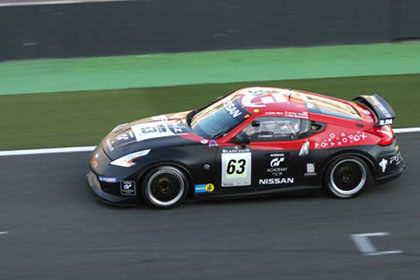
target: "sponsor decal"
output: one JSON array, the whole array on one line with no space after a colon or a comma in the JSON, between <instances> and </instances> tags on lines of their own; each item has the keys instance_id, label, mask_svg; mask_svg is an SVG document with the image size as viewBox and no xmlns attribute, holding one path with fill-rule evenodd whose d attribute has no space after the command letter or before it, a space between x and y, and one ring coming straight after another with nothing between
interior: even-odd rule
<instances>
[{"instance_id":1,"label":"sponsor decal","mask_svg":"<svg viewBox=\"0 0 420 280\"><path fill-rule=\"evenodd\" d=\"M161 115L159 116L155 116L151 118L153 121L168 121L168 119L166 115Z\"/></svg>"},{"instance_id":2,"label":"sponsor decal","mask_svg":"<svg viewBox=\"0 0 420 280\"><path fill-rule=\"evenodd\" d=\"M308 111L307 113L306 111L300 112L291 112L285 111L284 114L285 117L294 118L309 119Z\"/></svg>"},{"instance_id":3,"label":"sponsor decal","mask_svg":"<svg viewBox=\"0 0 420 280\"><path fill-rule=\"evenodd\" d=\"M380 126L391 125L393 124L393 119L382 119L384 120L380 120L379 123Z\"/></svg>"},{"instance_id":4,"label":"sponsor decal","mask_svg":"<svg viewBox=\"0 0 420 280\"><path fill-rule=\"evenodd\" d=\"M236 100L228 100L228 99L224 101L224 108L229 115L233 118L242 118L246 119L250 117L252 115L247 111L246 111L240 103Z\"/></svg>"},{"instance_id":5,"label":"sponsor decal","mask_svg":"<svg viewBox=\"0 0 420 280\"><path fill-rule=\"evenodd\" d=\"M106 142L109 150L112 152L114 149L113 147L110 139L107 139Z\"/></svg>"},{"instance_id":6,"label":"sponsor decal","mask_svg":"<svg viewBox=\"0 0 420 280\"><path fill-rule=\"evenodd\" d=\"M144 123L132 126L131 129L135 137L138 142L154 138L172 136L178 134L188 133L188 130L183 123L179 124L175 122L169 122L159 121L161 122Z\"/></svg>"},{"instance_id":7,"label":"sponsor decal","mask_svg":"<svg viewBox=\"0 0 420 280\"><path fill-rule=\"evenodd\" d=\"M306 119L310 119L309 118L308 112L304 111L298 112L280 111L276 111L278 112L265 112L265 115L276 116L292 118Z\"/></svg>"},{"instance_id":8,"label":"sponsor decal","mask_svg":"<svg viewBox=\"0 0 420 280\"><path fill-rule=\"evenodd\" d=\"M363 132L359 131L356 132L358 133L353 133L347 134L343 132L340 133L336 135L335 133L329 133L331 134L327 138L322 140L321 142L315 143L315 148L331 148L341 146L344 144L363 143L365 139L367 139L368 136Z\"/></svg>"},{"instance_id":9,"label":"sponsor decal","mask_svg":"<svg viewBox=\"0 0 420 280\"><path fill-rule=\"evenodd\" d=\"M295 92L293 90L285 89L281 89L259 88L252 88L250 89L243 90L239 92L244 95L241 100L241 102L244 106L254 108L266 107L267 104L287 102L290 95Z\"/></svg>"},{"instance_id":10,"label":"sponsor decal","mask_svg":"<svg viewBox=\"0 0 420 280\"><path fill-rule=\"evenodd\" d=\"M315 163L307 163L306 166L306 173L303 175L308 176L315 176L318 174L315 171Z\"/></svg>"},{"instance_id":11,"label":"sponsor decal","mask_svg":"<svg viewBox=\"0 0 420 280\"><path fill-rule=\"evenodd\" d=\"M250 88L248 89L244 92L243 93L247 95L256 96L261 96L267 94L276 92L276 90L267 88L253 87L255 88Z\"/></svg>"},{"instance_id":12,"label":"sponsor decal","mask_svg":"<svg viewBox=\"0 0 420 280\"><path fill-rule=\"evenodd\" d=\"M98 179L103 182L110 183L115 183L117 182L117 178L113 177L98 176Z\"/></svg>"},{"instance_id":13,"label":"sponsor decal","mask_svg":"<svg viewBox=\"0 0 420 280\"><path fill-rule=\"evenodd\" d=\"M251 153L249 149L238 149L236 146L236 149L223 149L221 156L222 160L222 187L248 186L251 185Z\"/></svg>"},{"instance_id":14,"label":"sponsor decal","mask_svg":"<svg viewBox=\"0 0 420 280\"><path fill-rule=\"evenodd\" d=\"M195 187L195 193L209 193L213 192L215 188L214 184L210 183L206 183L208 184L196 184Z\"/></svg>"},{"instance_id":15,"label":"sponsor decal","mask_svg":"<svg viewBox=\"0 0 420 280\"><path fill-rule=\"evenodd\" d=\"M209 144L209 147L214 147L218 146L217 142L215 140L211 140Z\"/></svg>"},{"instance_id":16,"label":"sponsor decal","mask_svg":"<svg viewBox=\"0 0 420 280\"><path fill-rule=\"evenodd\" d=\"M132 131L130 129L130 131L126 133L122 133L118 135L112 140L109 137L106 141L106 145L107 143L108 148L111 152L114 150L114 146L113 145L117 142L123 141L127 141L133 139L134 137L134 135Z\"/></svg>"},{"instance_id":17,"label":"sponsor decal","mask_svg":"<svg viewBox=\"0 0 420 280\"><path fill-rule=\"evenodd\" d=\"M383 173L385 173L388 167L388 166L392 168L391 166L396 166L402 163L403 160L401 155L399 151L397 154L388 158L382 158L382 159L379 163L379 165Z\"/></svg>"},{"instance_id":18,"label":"sponsor decal","mask_svg":"<svg viewBox=\"0 0 420 280\"><path fill-rule=\"evenodd\" d=\"M284 157L281 157L277 158L273 158L270 163L270 167L277 167L281 164L280 163L284 162L285 158Z\"/></svg>"},{"instance_id":19,"label":"sponsor decal","mask_svg":"<svg viewBox=\"0 0 420 280\"><path fill-rule=\"evenodd\" d=\"M123 134L119 134L116 138L117 141L125 141L130 139L130 138L129 134L125 133L121 133Z\"/></svg>"},{"instance_id":20,"label":"sponsor decal","mask_svg":"<svg viewBox=\"0 0 420 280\"><path fill-rule=\"evenodd\" d=\"M135 181L122 181L120 184L120 189L121 195L128 196L132 196L136 195Z\"/></svg>"},{"instance_id":21,"label":"sponsor decal","mask_svg":"<svg viewBox=\"0 0 420 280\"><path fill-rule=\"evenodd\" d=\"M399 152L394 156L392 156L389 160L389 164L399 165L402 161L403 159L400 152Z\"/></svg>"},{"instance_id":22,"label":"sponsor decal","mask_svg":"<svg viewBox=\"0 0 420 280\"><path fill-rule=\"evenodd\" d=\"M223 148L222 153L249 153L250 151L250 149L248 148L240 148L237 146L233 147L235 148L228 149L224 149Z\"/></svg>"},{"instance_id":23,"label":"sponsor decal","mask_svg":"<svg viewBox=\"0 0 420 280\"><path fill-rule=\"evenodd\" d=\"M266 172L271 174L271 175L276 177L281 176L282 176L284 171L285 173L288 169L288 167L282 167L281 165L285 160L285 155L283 154L270 154L270 158L271 156L272 158L269 165L270 165L270 167L266 169Z\"/></svg>"},{"instance_id":24,"label":"sponsor decal","mask_svg":"<svg viewBox=\"0 0 420 280\"><path fill-rule=\"evenodd\" d=\"M184 124L179 124L173 123L175 124L169 124L167 125L168 129L174 133L175 134L177 134L188 133L188 129L186 128Z\"/></svg>"},{"instance_id":25,"label":"sponsor decal","mask_svg":"<svg viewBox=\"0 0 420 280\"><path fill-rule=\"evenodd\" d=\"M293 177L289 177L287 178L275 178L259 179L259 184L262 185L273 185L288 184L292 184L294 183L294 179Z\"/></svg>"},{"instance_id":26,"label":"sponsor decal","mask_svg":"<svg viewBox=\"0 0 420 280\"><path fill-rule=\"evenodd\" d=\"M243 114L242 113L238 108L236 104L230 100L226 100L224 103L224 107L227 112L234 118L236 118Z\"/></svg>"},{"instance_id":27,"label":"sponsor decal","mask_svg":"<svg viewBox=\"0 0 420 280\"><path fill-rule=\"evenodd\" d=\"M371 100L373 105L383 113L387 118L391 118L393 116L390 113L384 106L376 97L377 96L371 96L370 99Z\"/></svg>"},{"instance_id":28,"label":"sponsor decal","mask_svg":"<svg viewBox=\"0 0 420 280\"><path fill-rule=\"evenodd\" d=\"M252 95L254 94L242 96L243 97L241 101L244 106L253 108L266 107L267 104L278 103L285 102L287 101L287 97L282 93L277 92L275 93L270 94L272 95L261 96L263 97ZM259 99L259 101L256 100Z\"/></svg>"},{"instance_id":29,"label":"sponsor decal","mask_svg":"<svg viewBox=\"0 0 420 280\"><path fill-rule=\"evenodd\" d=\"M387 161L384 157L380 162L379 165L381 168L383 173L385 173L388 163L388 159Z\"/></svg>"},{"instance_id":30,"label":"sponsor decal","mask_svg":"<svg viewBox=\"0 0 420 280\"><path fill-rule=\"evenodd\" d=\"M202 144L207 144L208 142L208 140L204 139L200 141Z\"/></svg>"}]
</instances>

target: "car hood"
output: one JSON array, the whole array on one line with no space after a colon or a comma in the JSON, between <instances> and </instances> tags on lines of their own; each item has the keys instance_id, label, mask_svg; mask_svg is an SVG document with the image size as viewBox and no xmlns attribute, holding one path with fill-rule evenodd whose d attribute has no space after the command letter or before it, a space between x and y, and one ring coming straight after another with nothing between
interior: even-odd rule
<instances>
[{"instance_id":1,"label":"car hood","mask_svg":"<svg viewBox=\"0 0 420 280\"><path fill-rule=\"evenodd\" d=\"M199 142L201 138L193 132L186 122L186 117L189 112L183 112L166 115L156 116L121 125L118 126L105 137L102 142L102 146L109 159L114 160L122 156L144 149L153 149L183 144L190 144L194 142L200 143Z\"/></svg>"}]
</instances>

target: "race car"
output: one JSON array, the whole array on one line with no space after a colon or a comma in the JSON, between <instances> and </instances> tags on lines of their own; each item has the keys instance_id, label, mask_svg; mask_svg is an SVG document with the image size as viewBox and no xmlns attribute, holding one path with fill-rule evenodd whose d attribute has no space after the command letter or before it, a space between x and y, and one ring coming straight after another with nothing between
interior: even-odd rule
<instances>
[{"instance_id":1,"label":"race car","mask_svg":"<svg viewBox=\"0 0 420 280\"><path fill-rule=\"evenodd\" d=\"M152 117L116 126L97 146L90 159L89 185L99 199L108 203L118 205L134 204L143 201L156 208L165 209L175 207L187 198L195 200L213 198L268 194L317 187L321 186L337 198L352 198L358 195L370 184L384 182L398 177L405 167L392 127L395 114L389 104L377 94L360 96L351 101L347 101L309 92L280 88L255 87L241 89L218 99L202 109Z\"/></svg>"}]
</instances>

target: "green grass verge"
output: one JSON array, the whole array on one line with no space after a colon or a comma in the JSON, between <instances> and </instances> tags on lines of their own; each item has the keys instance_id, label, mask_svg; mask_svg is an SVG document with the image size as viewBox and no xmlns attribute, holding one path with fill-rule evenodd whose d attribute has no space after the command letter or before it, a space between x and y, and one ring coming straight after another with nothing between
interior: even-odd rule
<instances>
[{"instance_id":1,"label":"green grass verge","mask_svg":"<svg viewBox=\"0 0 420 280\"><path fill-rule=\"evenodd\" d=\"M361 94L380 93L392 106L396 112L397 117L395 127L420 126L420 95L418 91L420 87L420 74L408 75L380 76L341 78L291 80L260 82L248 82L221 84L132 89L99 91L71 92L0 96L0 115L1 119L0 130L0 150L14 149L90 145L96 145L103 136L117 124L131 121L148 116L197 108L206 104L215 98L226 93L242 87L253 86L264 86L285 87L306 90L346 99L351 99Z\"/></svg>"}]
</instances>

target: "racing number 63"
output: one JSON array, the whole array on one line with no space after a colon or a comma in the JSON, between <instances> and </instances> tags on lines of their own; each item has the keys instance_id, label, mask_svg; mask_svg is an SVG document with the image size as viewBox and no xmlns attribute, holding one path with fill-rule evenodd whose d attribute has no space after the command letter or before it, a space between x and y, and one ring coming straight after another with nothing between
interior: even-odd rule
<instances>
[{"instance_id":1,"label":"racing number 63","mask_svg":"<svg viewBox=\"0 0 420 280\"><path fill-rule=\"evenodd\" d=\"M222 153L222 187L246 186L251 184L251 152L248 151L238 152Z\"/></svg>"},{"instance_id":2,"label":"racing number 63","mask_svg":"<svg viewBox=\"0 0 420 280\"><path fill-rule=\"evenodd\" d=\"M232 159L228 162L227 166L227 170L226 173L230 175L234 173L239 174L237 175L244 173L245 169L246 161L245 159L235 160L236 159Z\"/></svg>"}]
</instances>

